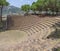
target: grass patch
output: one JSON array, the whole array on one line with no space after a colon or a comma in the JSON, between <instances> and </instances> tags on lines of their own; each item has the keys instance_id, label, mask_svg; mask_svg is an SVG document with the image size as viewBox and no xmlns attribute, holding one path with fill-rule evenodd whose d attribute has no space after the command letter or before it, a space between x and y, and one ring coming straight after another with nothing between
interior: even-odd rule
<instances>
[{"instance_id":1,"label":"grass patch","mask_svg":"<svg viewBox=\"0 0 60 51\"><path fill-rule=\"evenodd\" d=\"M52 34L47 37L49 38L60 38L60 29L57 29L59 30L54 30L56 31L50 33Z\"/></svg>"},{"instance_id":2,"label":"grass patch","mask_svg":"<svg viewBox=\"0 0 60 51\"><path fill-rule=\"evenodd\" d=\"M60 51L60 47L56 48L54 48L53 51Z\"/></svg>"},{"instance_id":3,"label":"grass patch","mask_svg":"<svg viewBox=\"0 0 60 51\"><path fill-rule=\"evenodd\" d=\"M60 22L59 22L54 25L53 26L55 30L56 31L51 32L51 34L46 38L52 38L56 39L59 38L60 40Z\"/></svg>"}]
</instances>

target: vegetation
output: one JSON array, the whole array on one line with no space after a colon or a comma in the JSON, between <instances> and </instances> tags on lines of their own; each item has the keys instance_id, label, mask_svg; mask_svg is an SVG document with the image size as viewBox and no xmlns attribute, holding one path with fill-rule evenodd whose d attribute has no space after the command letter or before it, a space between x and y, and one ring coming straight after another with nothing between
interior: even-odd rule
<instances>
[{"instance_id":1,"label":"vegetation","mask_svg":"<svg viewBox=\"0 0 60 51\"><path fill-rule=\"evenodd\" d=\"M0 32L3 31L4 23L2 22L4 21L0 22Z\"/></svg>"},{"instance_id":2,"label":"vegetation","mask_svg":"<svg viewBox=\"0 0 60 51\"><path fill-rule=\"evenodd\" d=\"M33 13L37 13L35 11L38 11L37 10L37 5L34 1L31 6L31 10L32 10L35 12Z\"/></svg>"},{"instance_id":3,"label":"vegetation","mask_svg":"<svg viewBox=\"0 0 60 51\"><path fill-rule=\"evenodd\" d=\"M55 51L60 51L60 48L59 48Z\"/></svg>"},{"instance_id":4,"label":"vegetation","mask_svg":"<svg viewBox=\"0 0 60 51\"><path fill-rule=\"evenodd\" d=\"M2 22L2 10L4 6L8 6L10 4L5 0L0 0L0 8L1 12L0 17L0 22Z\"/></svg>"},{"instance_id":5,"label":"vegetation","mask_svg":"<svg viewBox=\"0 0 60 51\"><path fill-rule=\"evenodd\" d=\"M30 5L23 5L21 8L21 10L25 11L26 13L27 15L30 9Z\"/></svg>"},{"instance_id":6,"label":"vegetation","mask_svg":"<svg viewBox=\"0 0 60 51\"><path fill-rule=\"evenodd\" d=\"M47 14L47 11L51 13L50 14L52 13L52 15L56 14L57 15L60 10L60 0L37 0L37 1L32 3L31 7L28 7L31 9L27 9L26 6L27 5L23 5L21 8L23 7L24 9L21 9L24 11L25 8L25 10L31 10L35 12L36 11L43 12L41 11L46 11Z\"/></svg>"},{"instance_id":7,"label":"vegetation","mask_svg":"<svg viewBox=\"0 0 60 51\"><path fill-rule=\"evenodd\" d=\"M56 48L54 48L53 51L60 51L60 47Z\"/></svg>"},{"instance_id":8,"label":"vegetation","mask_svg":"<svg viewBox=\"0 0 60 51\"><path fill-rule=\"evenodd\" d=\"M3 26L3 23L1 21L0 24L0 30Z\"/></svg>"},{"instance_id":9,"label":"vegetation","mask_svg":"<svg viewBox=\"0 0 60 51\"><path fill-rule=\"evenodd\" d=\"M0 16L0 32L2 30L4 25L2 19L2 11L4 6L8 6L10 4L5 0L0 0L0 11L1 9Z\"/></svg>"},{"instance_id":10,"label":"vegetation","mask_svg":"<svg viewBox=\"0 0 60 51\"><path fill-rule=\"evenodd\" d=\"M59 22L54 25L53 26L55 29L55 31L51 33L52 34L47 37L48 38L56 38L54 39L59 38L60 38L60 23Z\"/></svg>"}]
</instances>

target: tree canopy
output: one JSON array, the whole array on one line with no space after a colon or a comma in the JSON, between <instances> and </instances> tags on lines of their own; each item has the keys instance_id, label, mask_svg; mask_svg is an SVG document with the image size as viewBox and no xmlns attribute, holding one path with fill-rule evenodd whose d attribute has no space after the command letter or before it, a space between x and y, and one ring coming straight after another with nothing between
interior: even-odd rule
<instances>
[{"instance_id":1,"label":"tree canopy","mask_svg":"<svg viewBox=\"0 0 60 51\"><path fill-rule=\"evenodd\" d=\"M29 6L25 5L22 6L23 9L22 10L26 11L31 9L33 11L41 11L39 12L43 11L47 11L56 12L56 14L59 10L60 12L60 0L38 0L35 2L33 2L31 6L27 5ZM27 7L26 8L26 6L27 6Z\"/></svg>"},{"instance_id":2,"label":"tree canopy","mask_svg":"<svg viewBox=\"0 0 60 51\"><path fill-rule=\"evenodd\" d=\"M10 4L5 0L0 0L0 6L6 6Z\"/></svg>"},{"instance_id":3,"label":"tree canopy","mask_svg":"<svg viewBox=\"0 0 60 51\"><path fill-rule=\"evenodd\" d=\"M37 11L37 5L34 1L31 6L31 10L35 11L36 9Z\"/></svg>"},{"instance_id":4,"label":"tree canopy","mask_svg":"<svg viewBox=\"0 0 60 51\"><path fill-rule=\"evenodd\" d=\"M22 5L21 10L28 12L30 9L30 5L26 4L24 5Z\"/></svg>"}]
</instances>

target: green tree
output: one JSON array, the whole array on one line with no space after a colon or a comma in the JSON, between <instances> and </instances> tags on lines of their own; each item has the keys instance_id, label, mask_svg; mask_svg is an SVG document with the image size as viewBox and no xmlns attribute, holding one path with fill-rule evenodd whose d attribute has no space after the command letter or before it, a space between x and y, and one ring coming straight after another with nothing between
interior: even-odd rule
<instances>
[{"instance_id":1,"label":"green tree","mask_svg":"<svg viewBox=\"0 0 60 51\"><path fill-rule=\"evenodd\" d=\"M51 12L52 12L52 15L56 15L54 14L56 10L56 8L57 0L50 0L50 2L52 5L52 6L49 4Z\"/></svg>"},{"instance_id":2,"label":"green tree","mask_svg":"<svg viewBox=\"0 0 60 51\"><path fill-rule=\"evenodd\" d=\"M39 12L43 11L46 11L47 12L49 8L49 6L48 5L50 0L37 0L36 2L32 4L32 10L35 10L33 11L38 10Z\"/></svg>"},{"instance_id":3,"label":"green tree","mask_svg":"<svg viewBox=\"0 0 60 51\"><path fill-rule=\"evenodd\" d=\"M33 2L31 6L31 10L34 11L35 15L37 10L38 10L37 7L37 3Z\"/></svg>"},{"instance_id":4,"label":"green tree","mask_svg":"<svg viewBox=\"0 0 60 51\"><path fill-rule=\"evenodd\" d=\"M46 11L46 15L47 13L47 11L51 13L52 11L52 15L54 15L56 11L57 14L59 10L60 12L60 0L37 0L37 1L32 3L31 7L28 5L24 5L21 7L23 11L24 11L28 12L30 9L36 13L36 11L42 12L40 11Z\"/></svg>"},{"instance_id":5,"label":"green tree","mask_svg":"<svg viewBox=\"0 0 60 51\"><path fill-rule=\"evenodd\" d=\"M26 4L24 5L22 5L21 10L25 11L26 13L27 15L30 9L30 5Z\"/></svg>"},{"instance_id":6,"label":"green tree","mask_svg":"<svg viewBox=\"0 0 60 51\"><path fill-rule=\"evenodd\" d=\"M40 11L44 10L44 1L46 0L37 0L36 4L37 2L37 9Z\"/></svg>"},{"instance_id":7,"label":"green tree","mask_svg":"<svg viewBox=\"0 0 60 51\"><path fill-rule=\"evenodd\" d=\"M55 8L56 13L57 15L59 11L60 13L60 0L57 0L56 3L56 10Z\"/></svg>"},{"instance_id":8,"label":"green tree","mask_svg":"<svg viewBox=\"0 0 60 51\"><path fill-rule=\"evenodd\" d=\"M55 15L55 11L57 14L58 10L59 12L60 6L59 4L60 4L59 0L49 0L48 5L49 10L52 12L52 15Z\"/></svg>"},{"instance_id":9,"label":"green tree","mask_svg":"<svg viewBox=\"0 0 60 51\"><path fill-rule=\"evenodd\" d=\"M0 22L2 22L2 11L4 6L8 6L10 4L5 0L0 0L0 11L1 9L0 18Z\"/></svg>"},{"instance_id":10,"label":"green tree","mask_svg":"<svg viewBox=\"0 0 60 51\"><path fill-rule=\"evenodd\" d=\"M44 0L43 5L43 10L46 11L46 15L47 13L47 11L50 10L49 6L50 0Z\"/></svg>"},{"instance_id":11,"label":"green tree","mask_svg":"<svg viewBox=\"0 0 60 51\"><path fill-rule=\"evenodd\" d=\"M37 1L32 3L31 8L34 12L37 11L42 12L40 11L44 10L43 6L44 8L44 1L46 0L37 0Z\"/></svg>"}]
</instances>

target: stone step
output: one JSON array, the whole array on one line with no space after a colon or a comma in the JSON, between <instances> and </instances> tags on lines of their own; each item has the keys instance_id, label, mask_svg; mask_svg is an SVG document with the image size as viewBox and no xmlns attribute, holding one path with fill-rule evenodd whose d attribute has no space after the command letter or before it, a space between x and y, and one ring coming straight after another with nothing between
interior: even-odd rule
<instances>
[{"instance_id":1,"label":"stone step","mask_svg":"<svg viewBox=\"0 0 60 51\"><path fill-rule=\"evenodd\" d=\"M52 30L51 31L50 27L45 24L42 23L42 26L43 24L46 28L47 29L42 32L46 32L41 36L43 37L47 35L49 35Z\"/></svg>"}]
</instances>

